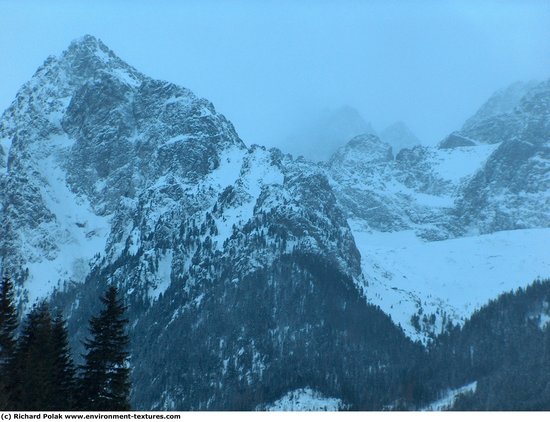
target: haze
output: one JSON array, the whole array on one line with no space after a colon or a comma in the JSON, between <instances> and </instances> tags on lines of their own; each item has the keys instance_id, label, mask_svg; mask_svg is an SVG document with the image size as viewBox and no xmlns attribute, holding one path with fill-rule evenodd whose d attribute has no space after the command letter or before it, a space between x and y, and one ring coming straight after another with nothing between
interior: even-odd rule
<instances>
[{"instance_id":1,"label":"haze","mask_svg":"<svg viewBox=\"0 0 550 422\"><path fill-rule=\"evenodd\" d=\"M550 2L534 1L409 1L405 2L321 1L238 1L155 2L137 1L0 1L0 107L2 111L11 103L21 85L26 82L48 55L58 55L74 39L88 33L98 37L124 60L149 76L177 83L212 101L217 109L230 119L245 142L275 146L298 152L294 139L303 139L302 149L315 148L315 140L297 136L328 112L346 107L355 109L377 132L396 121L404 121L424 144L434 144L461 125L493 92L518 80L545 80L550 74Z\"/></svg>"}]
</instances>

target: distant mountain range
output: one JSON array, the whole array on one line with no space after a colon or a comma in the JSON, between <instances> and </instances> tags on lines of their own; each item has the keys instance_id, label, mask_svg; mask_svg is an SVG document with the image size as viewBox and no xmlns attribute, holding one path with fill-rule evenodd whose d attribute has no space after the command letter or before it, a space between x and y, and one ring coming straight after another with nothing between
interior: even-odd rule
<instances>
[{"instance_id":1,"label":"distant mountain range","mask_svg":"<svg viewBox=\"0 0 550 422\"><path fill-rule=\"evenodd\" d=\"M315 117L307 119L282 142L284 150L296 156L303 156L307 159L314 162L327 161L340 148L346 145L349 140L358 135L370 134L377 135L376 131L360 114L354 107L344 106L333 110L326 110ZM403 148L411 148L422 143L403 122L397 122L384 129L380 134L380 139L392 146L394 156Z\"/></svg>"}]
</instances>

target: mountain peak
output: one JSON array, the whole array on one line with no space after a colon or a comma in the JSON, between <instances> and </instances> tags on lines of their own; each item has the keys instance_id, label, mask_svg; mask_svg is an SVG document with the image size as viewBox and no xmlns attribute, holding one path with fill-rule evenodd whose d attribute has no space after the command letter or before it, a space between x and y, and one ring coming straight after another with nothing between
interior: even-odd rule
<instances>
[{"instance_id":1,"label":"mountain peak","mask_svg":"<svg viewBox=\"0 0 550 422\"><path fill-rule=\"evenodd\" d=\"M481 122L499 115L512 112L520 103L522 99L525 95L539 84L536 80L525 82L519 81L497 91L477 110L475 114L468 119L464 124L461 131L467 131L476 128Z\"/></svg>"},{"instance_id":2,"label":"mountain peak","mask_svg":"<svg viewBox=\"0 0 550 422\"><path fill-rule=\"evenodd\" d=\"M393 160L392 147L388 144L384 142L376 135L370 133L366 133L354 137L344 146L339 149L331 158L331 163L349 163L353 162L366 163L379 163L391 161Z\"/></svg>"},{"instance_id":3,"label":"mountain peak","mask_svg":"<svg viewBox=\"0 0 550 422\"><path fill-rule=\"evenodd\" d=\"M369 145L378 144L382 142L380 138L376 135L371 133L365 133L356 136L352 138L352 139L348 141L347 146L353 148L365 146Z\"/></svg>"},{"instance_id":4,"label":"mountain peak","mask_svg":"<svg viewBox=\"0 0 550 422\"><path fill-rule=\"evenodd\" d=\"M101 40L91 35L88 34L72 41L67 49L63 52L62 57L63 58L71 59L77 57L81 58L86 57L90 58L92 57L97 58L106 63L111 60L116 59L120 60Z\"/></svg>"},{"instance_id":5,"label":"mountain peak","mask_svg":"<svg viewBox=\"0 0 550 422\"><path fill-rule=\"evenodd\" d=\"M417 145L421 145L421 142L408 127L404 122L398 121L389 126L380 133L380 138L385 142L391 145L393 150L397 154L401 149L406 148L411 148Z\"/></svg>"},{"instance_id":6,"label":"mountain peak","mask_svg":"<svg viewBox=\"0 0 550 422\"><path fill-rule=\"evenodd\" d=\"M101 40L91 35L86 35L71 42L68 48L61 54L61 59L70 61L87 59L88 60L94 59L95 60L106 64L112 61L121 61Z\"/></svg>"},{"instance_id":7,"label":"mountain peak","mask_svg":"<svg viewBox=\"0 0 550 422\"><path fill-rule=\"evenodd\" d=\"M107 48L103 42L98 38L94 36L89 34L86 34L74 40L70 43L70 47L69 48L78 46L92 48Z\"/></svg>"},{"instance_id":8,"label":"mountain peak","mask_svg":"<svg viewBox=\"0 0 550 422\"><path fill-rule=\"evenodd\" d=\"M500 90L493 94L477 112L465 122L461 129L452 133L439 144L439 148L452 148L462 146L471 146L481 144L494 144L526 137L530 143L537 139L543 142L547 139L546 135L550 117L549 106L550 90L547 83L531 82L517 82L504 89Z\"/></svg>"},{"instance_id":9,"label":"mountain peak","mask_svg":"<svg viewBox=\"0 0 550 422\"><path fill-rule=\"evenodd\" d=\"M55 60L66 73L69 78L76 78L76 81L81 81L96 79L101 72L116 73L119 71L131 77L135 81L142 79L143 75L120 58L98 38L87 34L71 42L68 48Z\"/></svg>"}]
</instances>

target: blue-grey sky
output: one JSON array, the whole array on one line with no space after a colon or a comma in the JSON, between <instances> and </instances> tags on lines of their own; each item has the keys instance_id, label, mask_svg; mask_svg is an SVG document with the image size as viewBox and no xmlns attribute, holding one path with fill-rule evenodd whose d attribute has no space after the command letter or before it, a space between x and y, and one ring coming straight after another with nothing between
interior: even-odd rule
<instances>
[{"instance_id":1,"label":"blue-grey sky","mask_svg":"<svg viewBox=\"0 0 550 422\"><path fill-rule=\"evenodd\" d=\"M436 0L414 1L274 1L101 1L15 1L0 0L0 110L8 107L22 83L26 82L48 55L59 54L74 39L88 33L100 38L123 59L147 75L177 83L212 101L218 110L232 120L242 138L249 144L278 145L305 120L325 110L347 105L354 107L379 131L396 120L403 120L425 143L432 144L459 127L494 91L515 81L550 78L550 1L446 1Z\"/></svg>"}]
</instances>

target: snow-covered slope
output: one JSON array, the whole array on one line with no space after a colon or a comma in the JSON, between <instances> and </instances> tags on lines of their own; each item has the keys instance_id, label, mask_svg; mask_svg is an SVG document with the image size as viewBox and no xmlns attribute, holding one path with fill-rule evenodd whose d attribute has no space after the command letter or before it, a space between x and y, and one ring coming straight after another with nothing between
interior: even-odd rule
<instances>
[{"instance_id":1,"label":"snow-covered slope","mask_svg":"<svg viewBox=\"0 0 550 422\"><path fill-rule=\"evenodd\" d=\"M461 129L452 133L440 143L439 148L453 148L459 146L469 146L483 144L499 143L519 139L524 133L533 138L533 129L540 129L540 124L548 124L548 107L549 81L538 83L534 82L524 83L516 83L507 88L496 93L469 119L465 123Z\"/></svg>"},{"instance_id":2,"label":"snow-covered slope","mask_svg":"<svg viewBox=\"0 0 550 422\"><path fill-rule=\"evenodd\" d=\"M550 80L536 85L523 96L513 111L483 120L482 127L469 129L468 136L477 139L481 142L498 144L498 148L491 154L485 166L469 181L457 206L460 223L469 233L487 233L503 230L550 226L550 138ZM499 128L499 121L513 122L513 127Z\"/></svg>"},{"instance_id":3,"label":"snow-covered slope","mask_svg":"<svg viewBox=\"0 0 550 422\"><path fill-rule=\"evenodd\" d=\"M390 315L396 324L400 324L410 338L426 341L430 334L440 334L448 322L460 324L476 310L502 293L529 285L533 280L550 276L550 262L546 246L550 238L550 229L535 229L497 232L492 234L429 242L419 238L410 230L391 233L367 232L362 230L360 223L350 222L362 259L362 267L367 283L365 289L368 299Z\"/></svg>"},{"instance_id":4,"label":"snow-covered slope","mask_svg":"<svg viewBox=\"0 0 550 422\"><path fill-rule=\"evenodd\" d=\"M500 293L531 283L536 277L550 277L550 262L544 247L550 237L550 164L548 83L530 84L509 95L497 96L470 121L468 136L482 136L472 128L479 122L490 125L496 119L521 122L512 129L499 132L494 124L490 139L481 137L470 144L445 145L439 148L418 146L402 150L393 160L388 145L373 134L356 137L334 154L326 167L329 178L339 200L346 213L362 258L362 269L367 297L400 324L411 338L427 341L428 337L439 334L449 323L461 323L475 310ZM499 97L507 103L498 106Z\"/></svg>"}]
</instances>

